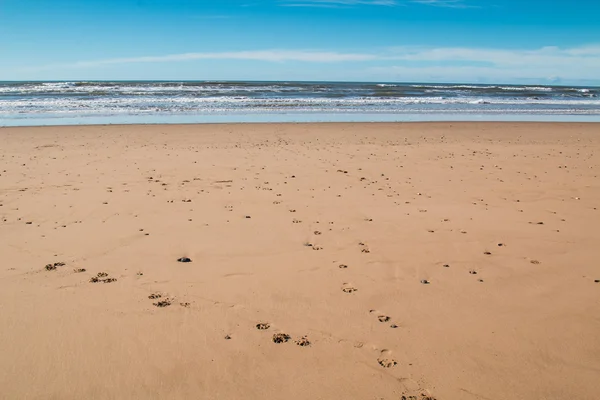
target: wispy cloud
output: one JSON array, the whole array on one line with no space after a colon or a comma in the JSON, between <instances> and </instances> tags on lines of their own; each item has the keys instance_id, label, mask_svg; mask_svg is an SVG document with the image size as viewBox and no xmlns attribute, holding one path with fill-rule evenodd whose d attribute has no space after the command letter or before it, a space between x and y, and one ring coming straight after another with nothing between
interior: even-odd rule
<instances>
[{"instance_id":1,"label":"wispy cloud","mask_svg":"<svg viewBox=\"0 0 600 400\"><path fill-rule=\"evenodd\" d=\"M221 52L192 53L174 54L168 55L105 59L101 60L81 61L68 64L54 65L50 65L33 69L50 69L59 67L74 68L81 68L102 66L107 65L141 63L158 63L197 60L247 60L271 62L279 62L294 61L307 62L326 63L375 60L377 56L373 54L359 53L347 53L320 51L286 50L261 50L257 51Z\"/></svg>"},{"instance_id":2,"label":"wispy cloud","mask_svg":"<svg viewBox=\"0 0 600 400\"><path fill-rule=\"evenodd\" d=\"M478 8L478 6L466 3L464 0L411 0L411 2L426 5L439 7L458 8Z\"/></svg>"},{"instance_id":3,"label":"wispy cloud","mask_svg":"<svg viewBox=\"0 0 600 400\"><path fill-rule=\"evenodd\" d=\"M543 81L552 81L558 79L576 80L574 79L598 80L597 72L600 68L600 44L568 48L546 47L532 49L461 48L457 47L401 47L389 48L379 52L341 52L310 50L268 50L225 52L201 52L165 55L81 61L65 64L57 64L25 69L29 71L61 71L65 69L79 69L86 71L105 66L144 63L152 64L184 62L197 60L223 60L254 61L268 63L311 63L315 64L340 63L366 72L364 78L374 77L386 80L459 81L471 82L482 81L510 81L524 79ZM269 67L265 65L265 71L279 71L279 67Z\"/></svg>"},{"instance_id":4,"label":"wispy cloud","mask_svg":"<svg viewBox=\"0 0 600 400\"><path fill-rule=\"evenodd\" d=\"M378 6L394 6L398 5L398 1L394 0L281 0L280 3L282 6L291 7L342 7L361 5Z\"/></svg>"},{"instance_id":5,"label":"wispy cloud","mask_svg":"<svg viewBox=\"0 0 600 400\"><path fill-rule=\"evenodd\" d=\"M397 6L404 6L411 3L440 7L459 8L472 8L476 6L467 3L466 0L280 0L280 5L288 7L321 7L334 8L349 7L361 5L374 6L386 6L390 7Z\"/></svg>"},{"instance_id":6,"label":"wispy cloud","mask_svg":"<svg viewBox=\"0 0 600 400\"><path fill-rule=\"evenodd\" d=\"M571 67L575 68L579 65L593 65L600 68L600 45L591 45L582 47L564 48L550 46L534 49L509 49L448 47L438 48L416 47L398 47L390 49L392 59L412 62L417 61L436 62L440 63L453 61L485 63L498 67L538 66L543 67Z\"/></svg>"},{"instance_id":7,"label":"wispy cloud","mask_svg":"<svg viewBox=\"0 0 600 400\"><path fill-rule=\"evenodd\" d=\"M234 17L231 15L196 15L190 17L194 19L211 20L213 20L230 19Z\"/></svg>"},{"instance_id":8,"label":"wispy cloud","mask_svg":"<svg viewBox=\"0 0 600 400\"><path fill-rule=\"evenodd\" d=\"M474 48L435 48L401 47L390 49L391 54L385 57L396 65L373 67L370 71L382 75L393 76L398 79L409 76L427 80L456 80L473 82L480 80L517 80L526 79L544 81L554 81L558 79L581 80L598 80L597 72L600 68L600 44L571 48L547 47L517 50L512 49Z\"/></svg>"}]
</instances>

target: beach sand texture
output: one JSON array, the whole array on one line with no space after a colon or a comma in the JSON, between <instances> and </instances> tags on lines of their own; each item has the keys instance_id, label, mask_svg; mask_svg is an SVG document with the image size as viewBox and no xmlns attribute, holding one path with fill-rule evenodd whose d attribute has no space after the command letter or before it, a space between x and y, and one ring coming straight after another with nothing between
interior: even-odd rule
<instances>
[{"instance_id":1,"label":"beach sand texture","mask_svg":"<svg viewBox=\"0 0 600 400\"><path fill-rule=\"evenodd\" d=\"M273 124L0 128L0 399L410 399L465 400L600 399L600 282L600 200L600 124L482 123L421 123L417 124Z\"/></svg>"}]
</instances>

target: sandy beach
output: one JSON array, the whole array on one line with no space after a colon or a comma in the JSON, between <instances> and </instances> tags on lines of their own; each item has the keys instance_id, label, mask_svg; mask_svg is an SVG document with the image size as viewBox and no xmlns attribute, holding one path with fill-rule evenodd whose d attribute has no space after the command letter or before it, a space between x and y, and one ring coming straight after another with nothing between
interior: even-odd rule
<instances>
[{"instance_id":1,"label":"sandy beach","mask_svg":"<svg viewBox=\"0 0 600 400\"><path fill-rule=\"evenodd\" d=\"M566 399L593 400L600 396L600 124L522 123L427 123L329 124L147 125L0 128L0 399L374 399L499 400Z\"/></svg>"}]
</instances>

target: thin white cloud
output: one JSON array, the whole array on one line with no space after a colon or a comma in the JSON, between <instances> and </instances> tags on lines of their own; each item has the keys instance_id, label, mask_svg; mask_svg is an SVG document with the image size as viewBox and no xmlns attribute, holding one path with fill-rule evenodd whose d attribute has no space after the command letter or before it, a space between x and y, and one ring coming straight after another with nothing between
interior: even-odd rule
<instances>
[{"instance_id":1,"label":"thin white cloud","mask_svg":"<svg viewBox=\"0 0 600 400\"><path fill-rule=\"evenodd\" d=\"M234 17L231 15L196 15L191 17L193 19L213 20L228 19L230 19Z\"/></svg>"},{"instance_id":2,"label":"thin white cloud","mask_svg":"<svg viewBox=\"0 0 600 400\"><path fill-rule=\"evenodd\" d=\"M478 7L467 3L463 0L411 0L411 2L426 5L439 7L458 8L475 8Z\"/></svg>"},{"instance_id":3,"label":"thin white cloud","mask_svg":"<svg viewBox=\"0 0 600 400\"><path fill-rule=\"evenodd\" d=\"M157 56L149 56L125 58L117 58L100 60L84 61L80 61L69 64L51 65L33 69L51 69L59 67L76 68L81 68L94 67L106 65L141 63L155 63L185 61L196 60L249 60L271 62L281 62L292 61L326 63L375 60L378 56L371 54L330 52L320 51L268 50L260 51L219 52L195 53L188 53Z\"/></svg>"},{"instance_id":4,"label":"thin white cloud","mask_svg":"<svg viewBox=\"0 0 600 400\"><path fill-rule=\"evenodd\" d=\"M291 7L332 7L353 6L358 5L381 6L394 6L399 4L396 0L282 0L280 2L282 6Z\"/></svg>"},{"instance_id":5,"label":"thin white cloud","mask_svg":"<svg viewBox=\"0 0 600 400\"><path fill-rule=\"evenodd\" d=\"M364 63L368 65L366 79L370 76L380 77L386 80L468 81L497 80L535 79L542 81L558 78L574 80L584 79L598 81L598 71L600 71L600 45L589 45L580 47L562 48L549 46L535 49L509 49L442 47L438 48L424 47L395 47L376 53L318 51L314 50L269 50L226 52L201 52L166 55L95 60L22 69L20 71L60 71L68 68L89 71L99 67L143 63L152 64L185 62L207 60L236 60L254 61L266 63L311 63L315 64L344 63L345 67L360 68L364 71ZM265 64L264 71L274 69ZM321 79L318 75L313 79ZM247 69L246 63L243 68Z\"/></svg>"},{"instance_id":6,"label":"thin white cloud","mask_svg":"<svg viewBox=\"0 0 600 400\"><path fill-rule=\"evenodd\" d=\"M467 0L280 0L280 5L288 7L321 7L334 8L355 6L359 5L378 6L386 6L390 7L395 6L402 6L408 3L415 3L419 4L439 7L460 8L470 8L477 7L464 2Z\"/></svg>"},{"instance_id":7,"label":"thin white cloud","mask_svg":"<svg viewBox=\"0 0 600 400\"><path fill-rule=\"evenodd\" d=\"M597 72L600 68L600 45L561 49L557 47L544 47L537 49L525 49L521 50L507 49L461 48L432 48L400 47L391 49L392 55L385 57L389 60L393 60L396 65L376 67L369 70L379 75L393 76L401 81L403 76L417 76L421 79L445 81L443 80L477 81L535 79L542 81L551 81L559 78L573 80L598 80Z\"/></svg>"},{"instance_id":8,"label":"thin white cloud","mask_svg":"<svg viewBox=\"0 0 600 400\"><path fill-rule=\"evenodd\" d=\"M485 63L491 66L507 68L512 67L546 67L557 68L585 66L600 68L600 45L562 49L551 46L534 49L524 49L520 50L508 49L464 48L434 48L398 47L390 50L395 54L388 58L392 59L413 62L432 62L445 63L452 62Z\"/></svg>"}]
</instances>

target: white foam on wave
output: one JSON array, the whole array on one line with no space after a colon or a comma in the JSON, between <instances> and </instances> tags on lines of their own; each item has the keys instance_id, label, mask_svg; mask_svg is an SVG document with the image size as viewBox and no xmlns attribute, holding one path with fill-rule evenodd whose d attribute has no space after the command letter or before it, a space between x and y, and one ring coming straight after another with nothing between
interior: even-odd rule
<instances>
[{"instance_id":1,"label":"white foam on wave","mask_svg":"<svg viewBox=\"0 0 600 400\"><path fill-rule=\"evenodd\" d=\"M106 82L44 82L40 83L29 83L21 85L0 85L0 94L21 94L25 95L30 94L69 94L73 93L82 95L99 93L136 95L157 94L196 93L200 94L205 93L224 93L239 92L254 93L263 92L267 93L272 92L276 93L302 91L297 87L282 86L277 84L269 85L242 85L228 84L226 85L197 83L197 85L185 85L181 82L165 83L130 84L126 83Z\"/></svg>"},{"instance_id":2,"label":"white foam on wave","mask_svg":"<svg viewBox=\"0 0 600 400\"><path fill-rule=\"evenodd\" d=\"M550 92L554 90L555 89L551 87L535 86L503 86L499 87L499 89L507 91L533 91Z\"/></svg>"},{"instance_id":3,"label":"white foam on wave","mask_svg":"<svg viewBox=\"0 0 600 400\"><path fill-rule=\"evenodd\" d=\"M495 86L491 86L469 85L437 85L433 84L431 85L412 85L409 87L418 88L426 88L446 90L459 89L495 89L499 87Z\"/></svg>"},{"instance_id":4,"label":"white foam on wave","mask_svg":"<svg viewBox=\"0 0 600 400\"><path fill-rule=\"evenodd\" d=\"M416 105L448 107L454 109L464 110L464 107L491 106L506 108L518 107L547 106L577 109L579 107L596 107L600 113L600 100L590 98L573 100L568 98L556 99L518 99L434 96L430 97L382 98L363 97L347 98L331 98L309 97L300 98L278 97L259 98L251 96L230 96L208 97L184 96L149 96L129 96L117 97L105 96L89 98L66 97L10 98L0 99L0 114L7 114L18 112L22 113L69 112L73 113L88 112L142 112L160 110L175 112L190 110L205 110L222 109L227 110L278 109L292 110L299 109L324 109L333 110L340 109L356 111L381 110L393 111Z\"/></svg>"},{"instance_id":5,"label":"white foam on wave","mask_svg":"<svg viewBox=\"0 0 600 400\"><path fill-rule=\"evenodd\" d=\"M489 90L496 89L506 91L537 91L550 92L555 89L551 87L539 86L511 86L481 85L411 85L411 87L428 89L449 90L463 89L472 90Z\"/></svg>"}]
</instances>

